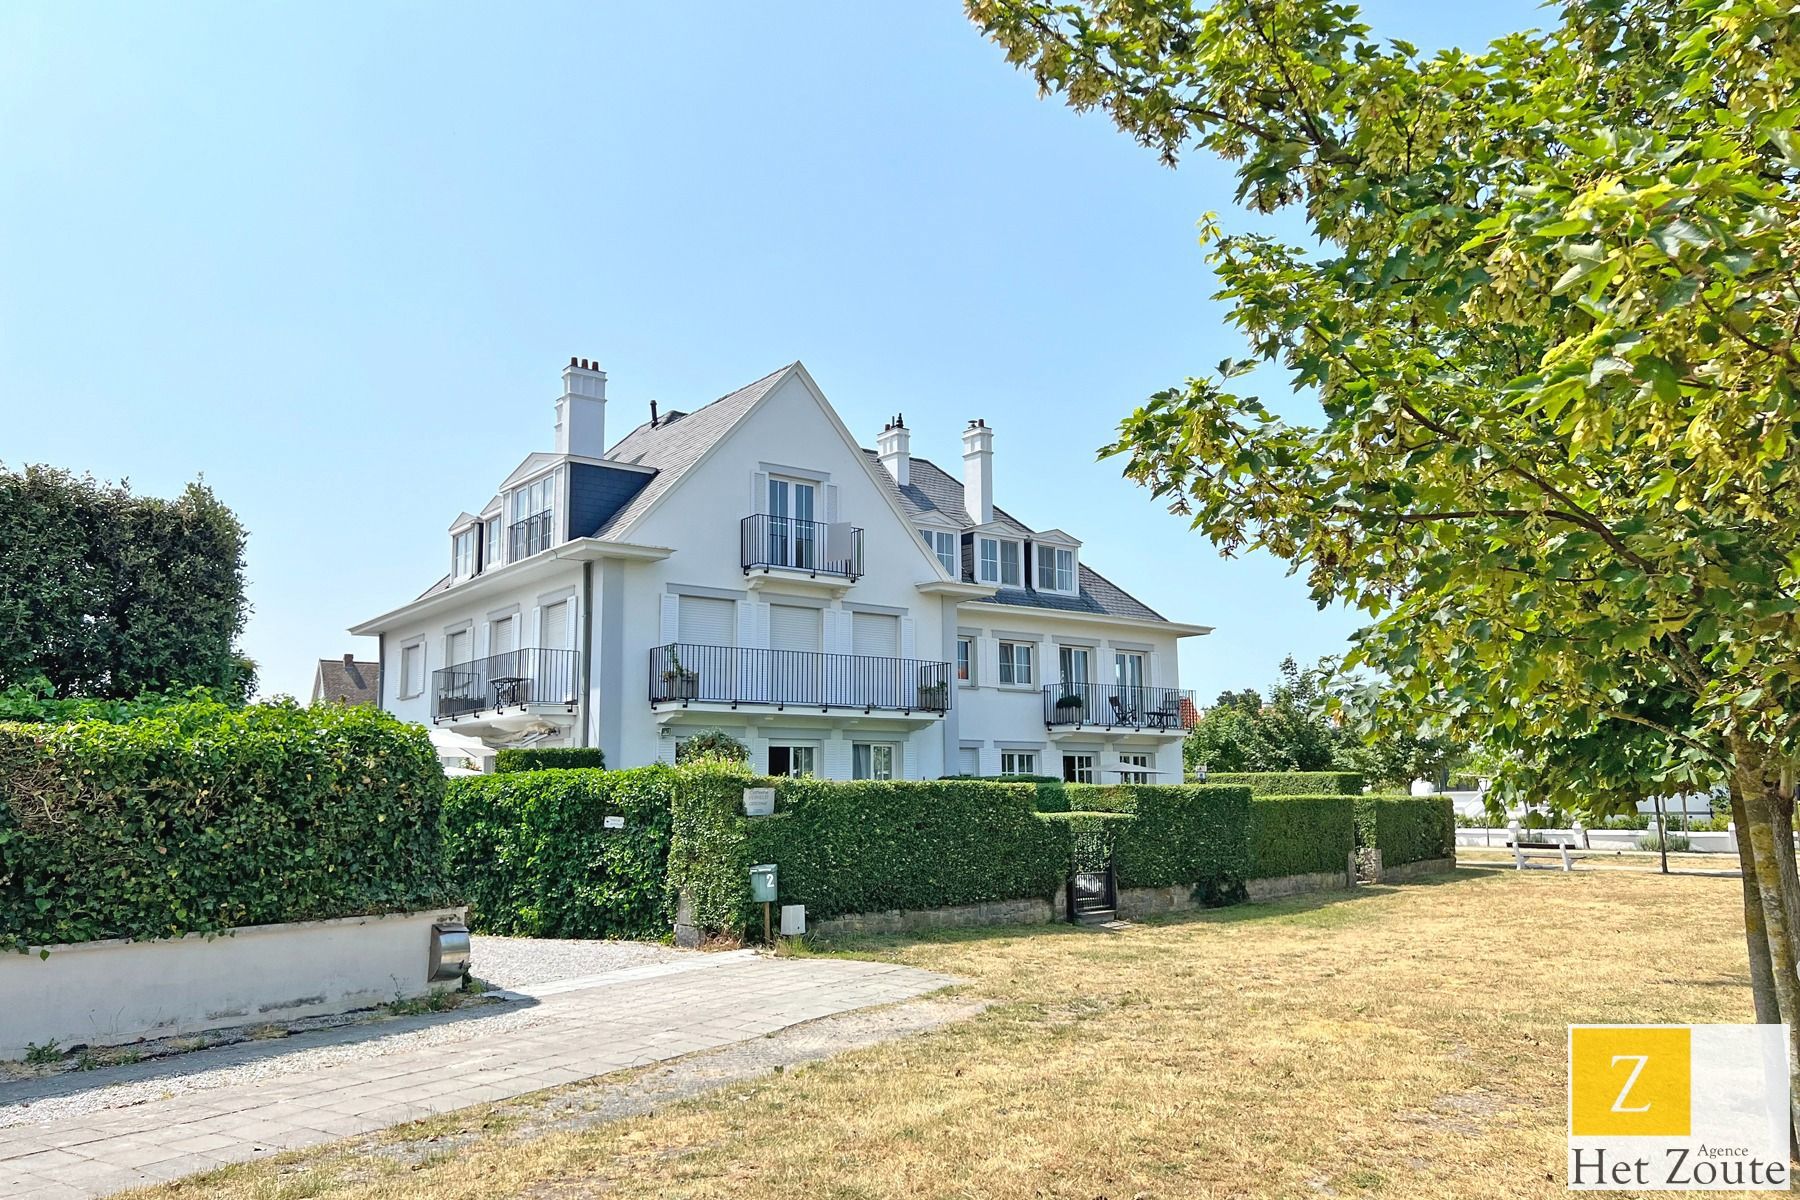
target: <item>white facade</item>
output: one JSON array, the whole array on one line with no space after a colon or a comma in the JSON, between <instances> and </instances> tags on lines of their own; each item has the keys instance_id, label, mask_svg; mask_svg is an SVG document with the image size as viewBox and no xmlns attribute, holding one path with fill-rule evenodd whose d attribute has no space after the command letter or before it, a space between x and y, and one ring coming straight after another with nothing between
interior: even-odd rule
<instances>
[{"instance_id":1,"label":"white facade","mask_svg":"<svg viewBox=\"0 0 1800 1200\"><path fill-rule=\"evenodd\" d=\"M600 457L592 432L606 427L604 374L572 360L557 409L558 452L531 455L479 514L462 514L452 526L451 575L415 601L353 629L381 639L380 705L405 719L478 737L488 744L599 745L615 768L672 760L679 739L718 727L746 742L757 770L848 777L934 778L948 774L1042 773L1096 781L1180 781L1182 733L1194 710L1178 687L1177 639L1209 630L1166 621L1079 563L1080 543L1061 530L1031 531L996 507L994 431L972 421L959 470L910 457L910 436L898 418L880 435L880 454L859 447L802 365L796 363L691 413L672 412L635 429Z\"/></svg>"}]
</instances>

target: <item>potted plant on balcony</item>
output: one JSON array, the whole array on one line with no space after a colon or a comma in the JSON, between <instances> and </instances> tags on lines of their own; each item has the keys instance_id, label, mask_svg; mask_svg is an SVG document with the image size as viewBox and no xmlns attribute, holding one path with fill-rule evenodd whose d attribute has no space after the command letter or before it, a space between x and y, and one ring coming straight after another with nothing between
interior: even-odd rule
<instances>
[{"instance_id":1,"label":"potted plant on balcony","mask_svg":"<svg viewBox=\"0 0 1800 1200\"><path fill-rule=\"evenodd\" d=\"M671 649L667 667L662 675L663 695L667 699L688 700L698 699L698 672L684 667L677 652Z\"/></svg>"},{"instance_id":2,"label":"potted plant on balcony","mask_svg":"<svg viewBox=\"0 0 1800 1200\"><path fill-rule=\"evenodd\" d=\"M1083 720L1085 703L1079 693L1069 692L1058 697L1054 704L1056 719L1062 723L1077 723Z\"/></svg>"},{"instance_id":3,"label":"potted plant on balcony","mask_svg":"<svg viewBox=\"0 0 1800 1200\"><path fill-rule=\"evenodd\" d=\"M945 711L948 707L948 684L942 681L918 685L918 708L927 711Z\"/></svg>"}]
</instances>

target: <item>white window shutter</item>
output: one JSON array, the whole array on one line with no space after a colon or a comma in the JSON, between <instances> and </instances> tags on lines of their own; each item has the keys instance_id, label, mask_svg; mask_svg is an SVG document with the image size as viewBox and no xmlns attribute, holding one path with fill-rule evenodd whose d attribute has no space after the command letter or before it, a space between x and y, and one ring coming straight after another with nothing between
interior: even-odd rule
<instances>
[{"instance_id":1,"label":"white window shutter","mask_svg":"<svg viewBox=\"0 0 1800 1200\"><path fill-rule=\"evenodd\" d=\"M900 618L899 641L899 657L906 659L911 659L915 657L915 629L913 617L904 616Z\"/></svg>"},{"instance_id":2,"label":"white window shutter","mask_svg":"<svg viewBox=\"0 0 1800 1200\"><path fill-rule=\"evenodd\" d=\"M756 604L749 601L741 601L736 604L736 644L741 647L755 648L764 644L757 640Z\"/></svg>"},{"instance_id":3,"label":"white window shutter","mask_svg":"<svg viewBox=\"0 0 1800 1200\"><path fill-rule=\"evenodd\" d=\"M755 472L752 479L752 495L750 512L754 514L765 514L769 511L768 498L768 475L764 472Z\"/></svg>"},{"instance_id":4,"label":"white window shutter","mask_svg":"<svg viewBox=\"0 0 1800 1200\"><path fill-rule=\"evenodd\" d=\"M977 638L980 666L978 678L984 684L993 684L999 682L999 665L998 640L991 637Z\"/></svg>"},{"instance_id":5,"label":"white window shutter","mask_svg":"<svg viewBox=\"0 0 1800 1200\"><path fill-rule=\"evenodd\" d=\"M825 522L830 523L839 521L839 506L838 502L839 488L834 484L825 484L824 489L825 513Z\"/></svg>"},{"instance_id":6,"label":"white window shutter","mask_svg":"<svg viewBox=\"0 0 1800 1200\"><path fill-rule=\"evenodd\" d=\"M664 594L661 598L660 629L660 644L667 645L679 641L679 596L672 594Z\"/></svg>"}]
</instances>

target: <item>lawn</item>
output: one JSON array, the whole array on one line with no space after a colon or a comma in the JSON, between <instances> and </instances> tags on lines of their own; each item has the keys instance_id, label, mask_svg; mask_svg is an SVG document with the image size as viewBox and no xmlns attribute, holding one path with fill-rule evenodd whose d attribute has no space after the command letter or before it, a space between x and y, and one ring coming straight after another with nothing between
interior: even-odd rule
<instances>
[{"instance_id":1,"label":"lawn","mask_svg":"<svg viewBox=\"0 0 1800 1200\"><path fill-rule=\"evenodd\" d=\"M1357 895L1241 907L1113 932L1056 928L847 943L833 949L953 972L994 1006L970 1021L689 1101L654 1116L522 1142L484 1135L423 1169L328 1148L136 1194L161 1200L481 1200L518 1196L563 1200L589 1196L822 1197L1140 1198L1346 1196L1438 1197L1563 1196L1564 1025L1577 1022L1732 1022L1752 1020L1735 879L1604 873L1463 870L1447 881L1365 889ZM433 1122L433 1135L483 1129L479 1111Z\"/></svg>"}]
</instances>

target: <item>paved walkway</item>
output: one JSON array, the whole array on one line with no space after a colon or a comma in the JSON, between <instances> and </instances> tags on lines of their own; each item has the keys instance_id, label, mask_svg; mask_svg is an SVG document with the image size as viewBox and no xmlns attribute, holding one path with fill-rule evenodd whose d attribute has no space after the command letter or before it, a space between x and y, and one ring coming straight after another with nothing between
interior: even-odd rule
<instances>
[{"instance_id":1,"label":"paved walkway","mask_svg":"<svg viewBox=\"0 0 1800 1200\"><path fill-rule=\"evenodd\" d=\"M80 1200L340 1138L750 1039L824 1016L916 997L953 982L944 976L888 964L830 959L776 959L742 952L710 954L519 989L542 1018L513 1031L383 1053L379 1032L370 1032L357 1055L333 1066L34 1123L29 1118L0 1127L0 1194L12 1200ZM0 1117L30 1113L14 1106L40 1096L67 1094L74 1080L63 1078L0 1088ZM510 1003L479 1011L518 1010ZM133 1067L107 1073L127 1079Z\"/></svg>"}]
</instances>

